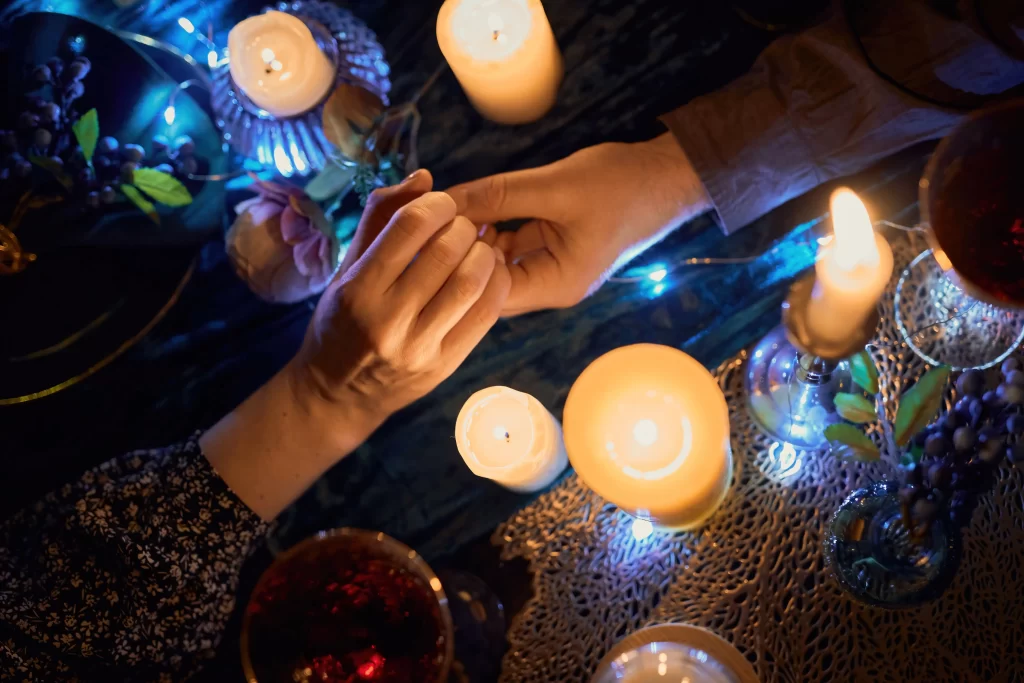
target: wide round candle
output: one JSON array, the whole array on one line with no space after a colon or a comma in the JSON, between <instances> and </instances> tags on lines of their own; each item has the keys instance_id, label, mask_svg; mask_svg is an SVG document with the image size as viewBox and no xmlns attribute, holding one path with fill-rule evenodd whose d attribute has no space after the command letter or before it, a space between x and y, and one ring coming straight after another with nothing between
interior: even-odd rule
<instances>
[{"instance_id":1,"label":"wide round candle","mask_svg":"<svg viewBox=\"0 0 1024 683\"><path fill-rule=\"evenodd\" d=\"M563 59L540 0L447 0L441 8L437 23L437 37L441 51L474 107L485 117L499 123L520 124L540 119L553 105L564 73Z\"/></svg>"},{"instance_id":2,"label":"wide round candle","mask_svg":"<svg viewBox=\"0 0 1024 683\"><path fill-rule=\"evenodd\" d=\"M470 470L478 476L493 480L509 489L521 492L533 492L548 486L568 465L561 427L552 414L532 396L506 387L498 386L478 391L466 401L457 419L455 434L457 447Z\"/></svg>"},{"instance_id":3,"label":"wide round candle","mask_svg":"<svg viewBox=\"0 0 1024 683\"><path fill-rule=\"evenodd\" d=\"M579 377L569 392L563 415L567 454L580 479L597 494L631 514L664 527L686 529L698 527L718 508L728 489L733 475L728 407L723 393L714 377L695 359L676 349L660 345L640 344L615 349L594 361Z\"/></svg>"},{"instance_id":4,"label":"wide round candle","mask_svg":"<svg viewBox=\"0 0 1024 683\"><path fill-rule=\"evenodd\" d=\"M297 17L280 11L269 11L263 14L250 17L235 25L229 33L228 39L230 72L233 81L255 105L274 117L289 117L311 110L323 100L335 79L335 69L329 58L318 45L309 28Z\"/></svg>"},{"instance_id":5,"label":"wide round candle","mask_svg":"<svg viewBox=\"0 0 1024 683\"><path fill-rule=\"evenodd\" d=\"M834 233L832 243L821 250L815 265L816 280L807 311L807 330L817 341L840 344L859 334L867 319L875 310L893 271L894 260L891 248L883 236L875 232L866 207L852 190L842 187L833 193L830 204Z\"/></svg>"}]
</instances>

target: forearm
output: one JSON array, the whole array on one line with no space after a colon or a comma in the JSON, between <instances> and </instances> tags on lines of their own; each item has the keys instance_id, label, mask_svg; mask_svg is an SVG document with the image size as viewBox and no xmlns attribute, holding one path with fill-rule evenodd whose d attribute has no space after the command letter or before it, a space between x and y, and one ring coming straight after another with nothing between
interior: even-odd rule
<instances>
[{"instance_id":1,"label":"forearm","mask_svg":"<svg viewBox=\"0 0 1024 683\"><path fill-rule=\"evenodd\" d=\"M272 520L342 458L361 444L379 426L379 419L354 404L347 410L328 404L311 391L293 361L200 438L203 453L234 493L264 520Z\"/></svg>"},{"instance_id":2,"label":"forearm","mask_svg":"<svg viewBox=\"0 0 1024 683\"><path fill-rule=\"evenodd\" d=\"M852 174L893 153L921 141L943 136L962 116L915 99L878 77L864 61L842 16L838 16L803 33L778 40L761 55L749 73L720 90L697 99L663 118L687 153L709 193L725 230L731 233L788 200L834 178Z\"/></svg>"}]
</instances>

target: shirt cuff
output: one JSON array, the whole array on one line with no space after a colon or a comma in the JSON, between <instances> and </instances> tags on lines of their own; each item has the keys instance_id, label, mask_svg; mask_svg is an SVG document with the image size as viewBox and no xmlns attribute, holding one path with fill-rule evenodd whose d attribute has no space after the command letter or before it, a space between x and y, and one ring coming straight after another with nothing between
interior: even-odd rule
<instances>
[{"instance_id":1,"label":"shirt cuff","mask_svg":"<svg viewBox=\"0 0 1024 683\"><path fill-rule=\"evenodd\" d=\"M794 126L790 125L786 109L769 88L761 87L748 76L739 80L725 90L698 98L661 118L683 148L713 203L719 223L726 234L731 234L785 202L823 182L807 145Z\"/></svg>"}]
</instances>

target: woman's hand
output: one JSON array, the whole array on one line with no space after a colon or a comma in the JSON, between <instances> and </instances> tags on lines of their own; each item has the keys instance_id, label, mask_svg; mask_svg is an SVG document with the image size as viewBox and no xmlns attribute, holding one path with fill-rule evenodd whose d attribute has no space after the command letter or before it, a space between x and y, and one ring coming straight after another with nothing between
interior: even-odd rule
<instances>
[{"instance_id":1,"label":"woman's hand","mask_svg":"<svg viewBox=\"0 0 1024 683\"><path fill-rule=\"evenodd\" d=\"M339 274L322 295L299 353L283 370L201 438L204 453L233 491L263 519L273 519L342 457L359 446L390 414L428 393L452 373L497 320L510 288L510 276L499 251L477 239L477 228L467 219L457 216L455 203L447 194L431 192L432 178L423 170L399 186L374 192Z\"/></svg>"},{"instance_id":2,"label":"woman's hand","mask_svg":"<svg viewBox=\"0 0 1024 683\"><path fill-rule=\"evenodd\" d=\"M547 308L564 308L575 304L598 288L618 268L689 219L711 208L711 201L683 151L670 133L650 141L636 144L609 143L587 148L548 166L493 176L452 188L449 193L457 202L459 212L480 225L514 219L533 219L515 232L489 233L488 238L506 253L512 278L512 288L503 315L511 315Z\"/></svg>"},{"instance_id":3,"label":"woman's hand","mask_svg":"<svg viewBox=\"0 0 1024 683\"><path fill-rule=\"evenodd\" d=\"M497 320L510 287L510 277L501 252L478 239L478 230L470 220L456 215L456 204L449 195L431 191L394 210L394 194L382 189L372 195L366 211L367 235L374 233L373 223L392 213L389 223L358 260L330 285L320 301L302 347L293 364L301 387L327 411L359 416L371 430L392 413L425 395L453 372Z\"/></svg>"}]
</instances>

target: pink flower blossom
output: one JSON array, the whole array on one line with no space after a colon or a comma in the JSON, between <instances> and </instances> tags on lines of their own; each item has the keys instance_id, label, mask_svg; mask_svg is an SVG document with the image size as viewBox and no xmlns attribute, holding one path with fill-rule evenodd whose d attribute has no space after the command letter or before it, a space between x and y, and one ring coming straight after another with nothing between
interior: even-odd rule
<instances>
[{"instance_id":1,"label":"pink flower blossom","mask_svg":"<svg viewBox=\"0 0 1024 683\"><path fill-rule=\"evenodd\" d=\"M336 243L324 233L325 221L317 205L299 188L256 179L253 188L259 195L236 205L237 219L227 234L227 250L238 274L258 296L270 302L292 303L321 292L329 282L338 265L338 249Z\"/></svg>"}]
</instances>

